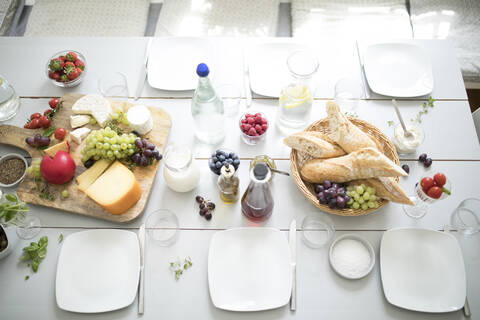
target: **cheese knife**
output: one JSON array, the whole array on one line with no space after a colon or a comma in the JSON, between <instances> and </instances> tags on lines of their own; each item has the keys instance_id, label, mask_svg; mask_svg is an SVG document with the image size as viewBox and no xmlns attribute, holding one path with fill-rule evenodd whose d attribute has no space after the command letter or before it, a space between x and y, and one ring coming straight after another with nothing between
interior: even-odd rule
<instances>
[{"instance_id":1,"label":"cheese knife","mask_svg":"<svg viewBox=\"0 0 480 320\"><path fill-rule=\"evenodd\" d=\"M292 287L290 305L290 310L295 311L296 309L296 219L292 220L292 221L290 225L289 234L289 241L291 257L291 263L290 261L292 276Z\"/></svg>"},{"instance_id":2,"label":"cheese knife","mask_svg":"<svg viewBox=\"0 0 480 320\"><path fill-rule=\"evenodd\" d=\"M139 286L138 307L138 314L143 314L144 312L144 271L145 249L145 224L142 224L139 229L138 235L140 247L140 279Z\"/></svg>"},{"instance_id":3,"label":"cheese knife","mask_svg":"<svg viewBox=\"0 0 480 320\"><path fill-rule=\"evenodd\" d=\"M147 74L147 65L149 57L151 45L153 38L149 38L149 39L147 43L145 51L144 62L141 70L140 75L135 94L134 99L134 100L138 100L138 99L141 94L142 93Z\"/></svg>"}]
</instances>

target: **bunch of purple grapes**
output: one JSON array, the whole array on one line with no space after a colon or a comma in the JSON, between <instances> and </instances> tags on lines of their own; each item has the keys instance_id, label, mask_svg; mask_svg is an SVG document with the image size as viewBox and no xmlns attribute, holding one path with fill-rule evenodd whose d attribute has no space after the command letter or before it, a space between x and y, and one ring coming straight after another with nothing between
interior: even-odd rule
<instances>
[{"instance_id":1,"label":"bunch of purple grapes","mask_svg":"<svg viewBox=\"0 0 480 320\"><path fill-rule=\"evenodd\" d=\"M145 139L135 139L135 145L138 151L131 156L131 160L137 165L142 166L147 166L153 162L153 159L156 159L157 161L161 160L163 156L160 153L156 148L155 145L149 142Z\"/></svg>"},{"instance_id":2,"label":"bunch of purple grapes","mask_svg":"<svg viewBox=\"0 0 480 320\"><path fill-rule=\"evenodd\" d=\"M320 204L328 205L330 209L344 209L348 201L350 201L350 196L346 195L345 185L340 183L332 182L328 180L324 180L322 184L315 185L315 191L317 195L317 199L319 200Z\"/></svg>"},{"instance_id":3,"label":"bunch of purple grapes","mask_svg":"<svg viewBox=\"0 0 480 320\"><path fill-rule=\"evenodd\" d=\"M27 137L25 140L27 144L33 147L44 147L49 145L50 143L50 138L48 137L44 137L40 134L38 133L33 137Z\"/></svg>"}]
</instances>

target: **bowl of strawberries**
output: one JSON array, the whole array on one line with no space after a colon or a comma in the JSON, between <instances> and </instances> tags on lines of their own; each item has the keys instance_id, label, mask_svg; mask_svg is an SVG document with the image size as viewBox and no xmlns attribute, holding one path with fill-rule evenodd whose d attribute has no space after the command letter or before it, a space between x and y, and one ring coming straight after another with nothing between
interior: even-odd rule
<instances>
[{"instance_id":1,"label":"bowl of strawberries","mask_svg":"<svg viewBox=\"0 0 480 320\"><path fill-rule=\"evenodd\" d=\"M54 84L61 87L73 87L79 84L85 76L86 68L86 59L81 53L73 50L65 50L55 54L47 61L46 68L46 75L52 82Z\"/></svg>"}]
</instances>

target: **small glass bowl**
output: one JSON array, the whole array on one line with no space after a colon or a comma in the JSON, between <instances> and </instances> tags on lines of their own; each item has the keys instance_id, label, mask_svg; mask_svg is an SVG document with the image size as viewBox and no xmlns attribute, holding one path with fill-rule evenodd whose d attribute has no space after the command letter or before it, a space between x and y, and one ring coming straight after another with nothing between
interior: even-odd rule
<instances>
[{"instance_id":1,"label":"small glass bowl","mask_svg":"<svg viewBox=\"0 0 480 320\"><path fill-rule=\"evenodd\" d=\"M17 184L23 180L26 175L28 166L28 163L26 159L22 156L18 154L12 153L0 157L0 163L1 163L7 160L17 158L15 159L19 159L23 161L25 165L25 169L21 177L14 182L10 184L4 184L0 182L0 187L2 187L7 188L16 186Z\"/></svg>"},{"instance_id":2,"label":"small glass bowl","mask_svg":"<svg viewBox=\"0 0 480 320\"><path fill-rule=\"evenodd\" d=\"M179 224L177 216L169 210L165 209L159 209L152 212L147 218L145 225L148 234L155 242L161 246L168 246L172 244L177 240L179 232Z\"/></svg>"},{"instance_id":3,"label":"small glass bowl","mask_svg":"<svg viewBox=\"0 0 480 320\"><path fill-rule=\"evenodd\" d=\"M87 70L87 64L86 59L80 52L73 50L65 50L56 53L47 60L45 69L46 71L46 77L55 85L61 87L66 87L64 88L73 87L79 85L83 80L85 76L85 74ZM75 79L70 81L64 82L57 81L49 77L49 64L52 59L57 58L63 55L65 55L69 52L73 52L77 54L77 58L81 60L84 63L85 67L82 73Z\"/></svg>"},{"instance_id":4,"label":"small glass bowl","mask_svg":"<svg viewBox=\"0 0 480 320\"><path fill-rule=\"evenodd\" d=\"M316 249L324 246L330 242L333 238L335 231L334 225L331 219L327 216L316 213L311 213L304 218L302 224L302 238L305 243L308 247Z\"/></svg>"},{"instance_id":5,"label":"small glass bowl","mask_svg":"<svg viewBox=\"0 0 480 320\"><path fill-rule=\"evenodd\" d=\"M354 234L344 234L336 239L331 245L329 251L329 258L330 264L336 273L343 277L347 279L354 280L360 279L368 275L372 270L375 264L375 253L373 248L369 241L362 237ZM354 275L350 275L343 272L336 263L333 257L336 245L340 242L345 239L349 239L357 241L363 244L369 253L370 257L370 262L367 268L361 273Z\"/></svg>"},{"instance_id":6,"label":"small glass bowl","mask_svg":"<svg viewBox=\"0 0 480 320\"><path fill-rule=\"evenodd\" d=\"M255 145L259 143L265 139L268 129L270 125L269 122L264 113L256 111L250 111L245 113L244 113L239 120L239 128L242 139L246 144L251 145ZM267 122L267 128L262 135L252 136L246 134L242 131L241 127L243 123L242 122L246 117L247 114L253 114L255 115L260 114L262 118L264 118Z\"/></svg>"}]
</instances>

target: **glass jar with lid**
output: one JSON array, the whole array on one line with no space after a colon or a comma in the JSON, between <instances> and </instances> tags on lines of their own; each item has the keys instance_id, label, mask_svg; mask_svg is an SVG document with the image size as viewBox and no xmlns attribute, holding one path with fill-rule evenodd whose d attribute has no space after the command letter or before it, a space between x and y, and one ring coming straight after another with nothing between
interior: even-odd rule
<instances>
[{"instance_id":1,"label":"glass jar with lid","mask_svg":"<svg viewBox=\"0 0 480 320\"><path fill-rule=\"evenodd\" d=\"M282 89L279 99L279 106L276 124L279 129L285 133L289 134L304 128L309 123L315 88L314 83L314 76L318 69L318 59L311 51L296 51L290 55L287 61L287 65L290 72L290 83Z\"/></svg>"},{"instance_id":2,"label":"glass jar with lid","mask_svg":"<svg viewBox=\"0 0 480 320\"><path fill-rule=\"evenodd\" d=\"M200 177L200 171L197 163L192 154L191 150L187 147L184 146L170 145L166 150L164 154L164 178L167 185L173 190L177 192L188 192L194 189L198 184Z\"/></svg>"},{"instance_id":3,"label":"glass jar with lid","mask_svg":"<svg viewBox=\"0 0 480 320\"><path fill-rule=\"evenodd\" d=\"M0 121L5 121L10 119L15 116L18 110L20 105L20 101L13 87L9 84L7 80L0 75Z\"/></svg>"}]
</instances>

